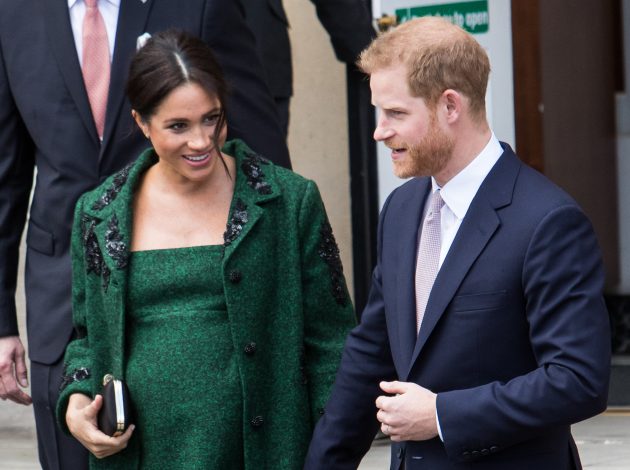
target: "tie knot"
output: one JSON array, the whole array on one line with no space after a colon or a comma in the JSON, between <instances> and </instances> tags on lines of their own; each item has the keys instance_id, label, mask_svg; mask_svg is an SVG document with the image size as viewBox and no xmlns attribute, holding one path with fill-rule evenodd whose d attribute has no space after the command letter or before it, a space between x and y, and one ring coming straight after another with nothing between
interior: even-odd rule
<instances>
[{"instance_id":1,"label":"tie knot","mask_svg":"<svg viewBox=\"0 0 630 470\"><path fill-rule=\"evenodd\" d=\"M84 0L85 3L87 8L97 8L97 4L98 0Z\"/></svg>"},{"instance_id":2,"label":"tie knot","mask_svg":"<svg viewBox=\"0 0 630 470\"><path fill-rule=\"evenodd\" d=\"M432 193L431 199L430 201L429 210L428 214L434 214L439 212L444 205L444 202L440 194L440 190L438 189Z\"/></svg>"}]
</instances>

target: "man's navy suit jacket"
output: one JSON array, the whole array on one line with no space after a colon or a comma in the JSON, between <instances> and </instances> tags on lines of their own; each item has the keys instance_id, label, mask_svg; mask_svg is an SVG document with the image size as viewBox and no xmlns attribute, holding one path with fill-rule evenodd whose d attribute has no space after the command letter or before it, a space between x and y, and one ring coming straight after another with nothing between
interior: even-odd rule
<instances>
[{"instance_id":1,"label":"man's navy suit jacket","mask_svg":"<svg viewBox=\"0 0 630 470\"><path fill-rule=\"evenodd\" d=\"M253 36L244 21L242 13L234 0L123 0L120 5L103 144L99 143L82 77L69 17L67 0L0 0L0 337L18 334L14 298L20 237L24 226L35 164L37 176L27 233L26 285L29 351L32 360L45 364L55 363L61 356L72 333L71 311L69 243L74 205L79 195L96 186L108 176L133 160L150 144L135 128L124 90L128 67L140 35L175 27L198 35L212 47L231 87L228 109L229 136L243 138L252 148L278 164L289 166L288 150L278 122L273 100L264 79Z\"/></svg>"},{"instance_id":2,"label":"man's navy suit jacket","mask_svg":"<svg viewBox=\"0 0 630 470\"><path fill-rule=\"evenodd\" d=\"M354 469L369 447L377 429L375 398L382 393L378 387L379 380L412 381L437 393L437 411L444 440L413 441L392 444L392 469L398 469L404 459L406 469L550 469L581 468L569 426L602 411L606 405L610 363L609 320L602 297L603 277L600 252L591 224L575 202L546 178L520 162L505 143L504 152L478 190L438 274L429 299L420 333L416 337L414 278L419 226L430 184L430 178L413 179L392 193L382 209L378 238L378 258L369 299L359 324L348 337L336 382L324 414L316 428L306 465L306 469Z\"/></svg>"}]
</instances>

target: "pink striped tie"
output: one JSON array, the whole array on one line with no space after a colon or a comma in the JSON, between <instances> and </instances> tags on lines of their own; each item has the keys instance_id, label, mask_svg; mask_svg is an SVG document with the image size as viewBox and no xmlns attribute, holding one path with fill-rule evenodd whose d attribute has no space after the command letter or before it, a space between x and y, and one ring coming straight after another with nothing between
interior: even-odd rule
<instances>
[{"instance_id":1,"label":"pink striped tie","mask_svg":"<svg viewBox=\"0 0 630 470\"><path fill-rule=\"evenodd\" d=\"M415 279L417 325L417 332L419 332L423 319L430 293L434 282L438 272L441 244L441 209L444 203L439 190L435 190L428 202L428 207L423 224L418 251Z\"/></svg>"},{"instance_id":2,"label":"pink striped tie","mask_svg":"<svg viewBox=\"0 0 630 470\"><path fill-rule=\"evenodd\" d=\"M93 116L99 137L103 139L107 101L110 79L110 61L108 37L104 21L97 4L98 0L85 0L86 10L83 25L83 59L82 66L83 76Z\"/></svg>"}]
</instances>

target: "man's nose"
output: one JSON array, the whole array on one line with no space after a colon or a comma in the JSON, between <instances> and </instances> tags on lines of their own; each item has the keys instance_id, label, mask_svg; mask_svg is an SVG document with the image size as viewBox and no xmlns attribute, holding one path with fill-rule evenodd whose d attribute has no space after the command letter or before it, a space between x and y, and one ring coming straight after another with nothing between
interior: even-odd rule
<instances>
[{"instance_id":1,"label":"man's nose","mask_svg":"<svg viewBox=\"0 0 630 470\"><path fill-rule=\"evenodd\" d=\"M391 138L394 134L393 129L380 120L379 121L375 129L373 136L374 140L378 141L382 141Z\"/></svg>"}]
</instances>

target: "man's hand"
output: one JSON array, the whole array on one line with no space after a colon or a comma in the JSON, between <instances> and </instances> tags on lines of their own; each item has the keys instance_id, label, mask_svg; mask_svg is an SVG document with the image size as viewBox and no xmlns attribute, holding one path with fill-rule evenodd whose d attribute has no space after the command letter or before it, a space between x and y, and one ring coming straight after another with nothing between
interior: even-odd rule
<instances>
[{"instance_id":1,"label":"man's hand","mask_svg":"<svg viewBox=\"0 0 630 470\"><path fill-rule=\"evenodd\" d=\"M27 370L25 358L25 350L18 336L9 336L0 338L0 397L3 401L8 399L19 404L29 405L33 402L30 396L20 389L28 387Z\"/></svg>"},{"instance_id":2,"label":"man's hand","mask_svg":"<svg viewBox=\"0 0 630 470\"><path fill-rule=\"evenodd\" d=\"M66 422L71 433L78 441L99 459L115 454L126 448L135 426L131 424L122 436L114 437L110 437L99 430L97 426L97 419L98 413L102 405L102 396L97 394L93 401L85 395L76 393L70 396L66 413Z\"/></svg>"},{"instance_id":3,"label":"man's hand","mask_svg":"<svg viewBox=\"0 0 630 470\"><path fill-rule=\"evenodd\" d=\"M375 402L378 409L377 418L381 423L381 431L395 441L419 441L431 439L439 435L436 420L436 394L414 383L393 381L395 382L381 382L380 387L385 393L396 396L379 396Z\"/></svg>"}]
</instances>

